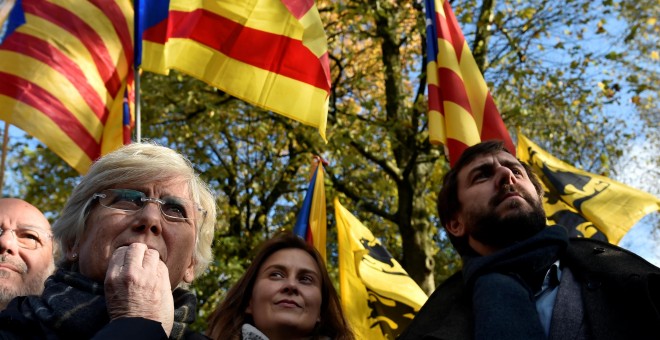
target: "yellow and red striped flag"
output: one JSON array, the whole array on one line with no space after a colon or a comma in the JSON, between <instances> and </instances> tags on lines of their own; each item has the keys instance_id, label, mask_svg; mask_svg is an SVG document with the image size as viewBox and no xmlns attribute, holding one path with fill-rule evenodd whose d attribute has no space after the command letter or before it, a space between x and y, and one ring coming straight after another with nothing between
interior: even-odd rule
<instances>
[{"instance_id":1,"label":"yellow and red striped flag","mask_svg":"<svg viewBox=\"0 0 660 340\"><path fill-rule=\"evenodd\" d=\"M243 100L317 128L325 140L325 134L330 86L329 62L327 50L327 41L320 17L313 0L253 0L231 1L195 1L173 0L169 1L143 0L147 2L145 7L150 10L144 16L145 27L143 37L142 67L146 70L163 74L174 68L186 73ZM151 12L162 17L150 18ZM167 12L161 10L165 5Z\"/></svg>"},{"instance_id":2,"label":"yellow and red striped flag","mask_svg":"<svg viewBox=\"0 0 660 340\"><path fill-rule=\"evenodd\" d=\"M24 0L14 3L9 20L23 19L7 26L12 27L0 40L0 119L15 125L41 141L80 173L85 173L92 162L99 157L130 141L130 127L134 121L130 111L125 111L126 103L133 99L132 42L133 7L130 0L104 1L100 0L84 1L62 0Z\"/></svg>"},{"instance_id":3,"label":"yellow and red striped flag","mask_svg":"<svg viewBox=\"0 0 660 340\"><path fill-rule=\"evenodd\" d=\"M451 166L466 148L485 140L498 139L503 140L508 150L515 155L515 147L492 98L482 75L469 48L459 25L447 0L425 0L427 25L427 58L429 117L429 136L432 143L441 143L445 145Z\"/></svg>"}]
</instances>

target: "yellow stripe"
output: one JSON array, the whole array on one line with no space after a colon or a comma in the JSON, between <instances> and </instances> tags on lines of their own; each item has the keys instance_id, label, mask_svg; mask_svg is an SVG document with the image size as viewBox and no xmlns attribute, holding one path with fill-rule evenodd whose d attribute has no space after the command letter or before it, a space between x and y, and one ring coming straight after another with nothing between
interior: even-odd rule
<instances>
[{"instance_id":1,"label":"yellow stripe","mask_svg":"<svg viewBox=\"0 0 660 340\"><path fill-rule=\"evenodd\" d=\"M97 93L102 94L101 99L105 102L107 107L109 98L104 97L107 90L104 82L101 78L88 50L85 47L77 38L71 35L60 27L40 18L35 16L27 15L26 19L30 24L20 26L17 31L27 34L48 42L54 47L59 47L66 46L65 49L58 50L76 63L87 79L90 85ZM53 45L53 37L57 37L58 45Z\"/></svg>"},{"instance_id":2,"label":"yellow stripe","mask_svg":"<svg viewBox=\"0 0 660 340\"><path fill-rule=\"evenodd\" d=\"M102 41L101 43L106 46L113 65L116 65L119 77L125 76L128 71L128 66L121 41L118 37L110 19L94 5L87 1L59 1L52 1L56 4L74 13L83 21L92 28L100 37ZM132 21L127 20L127 23L132 23Z\"/></svg>"},{"instance_id":3,"label":"yellow stripe","mask_svg":"<svg viewBox=\"0 0 660 340\"><path fill-rule=\"evenodd\" d=\"M447 138L451 138L462 142L467 145L473 145L480 142L480 135L475 124L472 116L462 107L452 102L446 101L443 104L445 115L445 121L447 125Z\"/></svg>"},{"instance_id":4,"label":"yellow stripe","mask_svg":"<svg viewBox=\"0 0 660 340\"><path fill-rule=\"evenodd\" d=\"M450 42L446 40L442 39L438 39L438 54L436 58L437 59L438 67L448 68L454 72L462 79L461 68L458 61L457 57L456 52Z\"/></svg>"},{"instance_id":5,"label":"yellow stripe","mask_svg":"<svg viewBox=\"0 0 660 340\"><path fill-rule=\"evenodd\" d=\"M479 132L482 131L485 103L489 90L484 79L468 46L467 43L464 43L460 67L465 86L474 118L475 123Z\"/></svg>"},{"instance_id":6,"label":"yellow stripe","mask_svg":"<svg viewBox=\"0 0 660 340\"><path fill-rule=\"evenodd\" d=\"M126 87L126 83L123 83L120 91L114 101L103 131L103 138L101 142L101 155L104 155L122 146L123 144L123 94Z\"/></svg>"},{"instance_id":7,"label":"yellow stripe","mask_svg":"<svg viewBox=\"0 0 660 340\"><path fill-rule=\"evenodd\" d=\"M303 44L318 57L322 56L323 54L327 52L327 39L319 13L315 6L313 7L299 20L304 29L303 40Z\"/></svg>"},{"instance_id":8,"label":"yellow stripe","mask_svg":"<svg viewBox=\"0 0 660 340\"><path fill-rule=\"evenodd\" d=\"M447 140L446 133L446 129L445 122L444 118L441 113L435 110L431 110L428 112L429 120L429 136L431 143L436 144L440 143L445 145Z\"/></svg>"},{"instance_id":9,"label":"yellow stripe","mask_svg":"<svg viewBox=\"0 0 660 340\"><path fill-rule=\"evenodd\" d=\"M286 36L299 40L303 40L303 27L300 23L288 10L280 0L246 0L236 1L224 0L220 1L202 0L190 1L192 0L172 0L170 3L170 10L176 10L186 12L191 12L201 8L241 24L241 25L263 31Z\"/></svg>"},{"instance_id":10,"label":"yellow stripe","mask_svg":"<svg viewBox=\"0 0 660 340\"><path fill-rule=\"evenodd\" d=\"M11 123L33 136L38 136L40 141L44 144L80 173L85 173L91 164L91 160L54 122L40 111L32 107L7 96L0 95L0 107L4 108L0 113L0 119Z\"/></svg>"},{"instance_id":11,"label":"yellow stripe","mask_svg":"<svg viewBox=\"0 0 660 340\"><path fill-rule=\"evenodd\" d=\"M322 164L319 162L317 169L317 173L313 193L313 198L311 204L309 220L309 224L313 239L314 246L318 250L324 261L327 263L326 256L326 238L327 226L326 201L324 181L324 173Z\"/></svg>"},{"instance_id":12,"label":"yellow stripe","mask_svg":"<svg viewBox=\"0 0 660 340\"><path fill-rule=\"evenodd\" d=\"M265 108L319 129L321 135L325 140L325 133L327 114L328 96L325 91L308 84L231 59L218 51L188 39L170 39L166 47L163 58L172 62L165 67L177 69L206 82L243 100ZM147 64L145 59L144 69L151 71L151 65ZM157 71L162 64L157 62Z\"/></svg>"},{"instance_id":13,"label":"yellow stripe","mask_svg":"<svg viewBox=\"0 0 660 340\"><path fill-rule=\"evenodd\" d=\"M439 82L438 80L437 63L433 61L427 64L427 81L429 85L433 85L438 86Z\"/></svg>"},{"instance_id":14,"label":"yellow stripe","mask_svg":"<svg viewBox=\"0 0 660 340\"><path fill-rule=\"evenodd\" d=\"M0 50L0 71L8 73L30 81L52 94L56 98L60 99L62 103L75 117L92 135L98 143L102 135L103 126L100 120L95 116L74 85L67 80L61 73L55 71L48 65L22 54Z\"/></svg>"}]
</instances>

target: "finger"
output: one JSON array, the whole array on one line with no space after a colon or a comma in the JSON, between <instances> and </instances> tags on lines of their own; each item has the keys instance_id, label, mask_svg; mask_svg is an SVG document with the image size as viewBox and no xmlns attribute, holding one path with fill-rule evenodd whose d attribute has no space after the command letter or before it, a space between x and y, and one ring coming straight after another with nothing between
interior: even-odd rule
<instances>
[{"instance_id":1,"label":"finger","mask_svg":"<svg viewBox=\"0 0 660 340\"><path fill-rule=\"evenodd\" d=\"M160 261L160 255L158 251L154 249L147 249L144 254L143 257L142 263L142 267L146 269L151 269L155 271L158 270L158 264Z\"/></svg>"},{"instance_id":2,"label":"finger","mask_svg":"<svg viewBox=\"0 0 660 340\"><path fill-rule=\"evenodd\" d=\"M129 245L125 256L123 265L129 268L143 268L143 260L146 252L148 248L147 248L146 244L142 243L133 243Z\"/></svg>"},{"instance_id":3,"label":"finger","mask_svg":"<svg viewBox=\"0 0 660 340\"><path fill-rule=\"evenodd\" d=\"M128 250L128 246L123 246L116 249L113 253L108 263L108 267L106 271L106 282L110 278L117 277L120 273L123 266L125 262L125 257Z\"/></svg>"},{"instance_id":4,"label":"finger","mask_svg":"<svg viewBox=\"0 0 660 340\"><path fill-rule=\"evenodd\" d=\"M158 260L158 276L161 281L162 286L167 288L167 289L170 295L172 293L171 292L174 288L171 284L169 276L169 271L166 264L162 261Z\"/></svg>"}]
</instances>

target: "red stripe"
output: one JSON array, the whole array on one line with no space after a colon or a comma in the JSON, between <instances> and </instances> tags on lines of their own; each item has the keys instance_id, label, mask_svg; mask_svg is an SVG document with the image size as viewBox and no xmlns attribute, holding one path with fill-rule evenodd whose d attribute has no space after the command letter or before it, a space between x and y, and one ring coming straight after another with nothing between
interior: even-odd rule
<instances>
[{"instance_id":1,"label":"red stripe","mask_svg":"<svg viewBox=\"0 0 660 340\"><path fill-rule=\"evenodd\" d=\"M126 66L127 64L132 72L133 56L134 51L133 46L133 39L131 33L129 24L121 9L117 3L113 1L101 0L91 0L90 2L95 5L98 9L102 11L112 24L118 37L123 49L126 62Z\"/></svg>"},{"instance_id":2,"label":"red stripe","mask_svg":"<svg viewBox=\"0 0 660 340\"><path fill-rule=\"evenodd\" d=\"M314 0L282 0L282 2L287 8L291 13L292 15L298 19L302 18L314 5Z\"/></svg>"},{"instance_id":3,"label":"red stripe","mask_svg":"<svg viewBox=\"0 0 660 340\"><path fill-rule=\"evenodd\" d=\"M449 41L453 47L458 60L460 61L463 47L465 40L464 36L455 16L449 4L449 1L444 1L443 8L445 13L446 19L445 19L436 12L436 17L438 25L438 37Z\"/></svg>"},{"instance_id":4,"label":"red stripe","mask_svg":"<svg viewBox=\"0 0 660 340\"><path fill-rule=\"evenodd\" d=\"M94 139L89 132L61 102L49 92L35 84L11 74L0 72L0 94L13 98L35 108L51 119L90 159L95 160L100 156L100 146ZM35 125L40 122L34 122Z\"/></svg>"},{"instance_id":5,"label":"red stripe","mask_svg":"<svg viewBox=\"0 0 660 340\"><path fill-rule=\"evenodd\" d=\"M88 50L112 98L116 97L118 92L121 87L120 77L117 73L116 67L107 49L98 33L90 26L73 13L64 8L58 6L44 0L23 1L23 5L25 12L38 16L60 27L79 39Z\"/></svg>"},{"instance_id":6,"label":"red stripe","mask_svg":"<svg viewBox=\"0 0 660 340\"><path fill-rule=\"evenodd\" d=\"M428 87L428 106L430 110L434 110L440 112L444 117L444 112L442 103L440 99L440 89L435 85L429 84Z\"/></svg>"},{"instance_id":7,"label":"red stripe","mask_svg":"<svg viewBox=\"0 0 660 340\"><path fill-rule=\"evenodd\" d=\"M481 140L483 141L496 139L503 140L507 149L512 155L516 156L516 148L505 125L499 112L498 111L490 93L488 93L486 100L481 133Z\"/></svg>"},{"instance_id":8,"label":"red stripe","mask_svg":"<svg viewBox=\"0 0 660 340\"><path fill-rule=\"evenodd\" d=\"M82 71L76 63L58 49L47 42L35 37L19 32L15 32L1 45L0 49L10 51L29 56L40 61L49 66L56 72L67 78L78 91L89 107L100 120L104 123L107 118L109 113L102 99L90 84Z\"/></svg>"},{"instance_id":9,"label":"red stripe","mask_svg":"<svg viewBox=\"0 0 660 340\"><path fill-rule=\"evenodd\" d=\"M439 92L441 101L450 101L462 107L473 116L474 116L466 90L465 85L460 77L451 69L440 67L438 71Z\"/></svg>"},{"instance_id":10,"label":"red stripe","mask_svg":"<svg viewBox=\"0 0 660 340\"><path fill-rule=\"evenodd\" d=\"M448 151L448 156L450 163L450 167L453 167L460 156L469 146L460 141L452 138L447 138L447 142L446 144Z\"/></svg>"},{"instance_id":11,"label":"red stripe","mask_svg":"<svg viewBox=\"0 0 660 340\"><path fill-rule=\"evenodd\" d=\"M168 20L145 32L144 39L163 44L167 37L158 38L158 32L163 32L164 28L159 25L170 25L166 30L170 32L169 37L191 39L218 51L235 60L306 83L329 92L329 83L320 60L306 47L299 40L246 27L228 19L202 9L191 12L170 11L170 16Z\"/></svg>"}]
</instances>

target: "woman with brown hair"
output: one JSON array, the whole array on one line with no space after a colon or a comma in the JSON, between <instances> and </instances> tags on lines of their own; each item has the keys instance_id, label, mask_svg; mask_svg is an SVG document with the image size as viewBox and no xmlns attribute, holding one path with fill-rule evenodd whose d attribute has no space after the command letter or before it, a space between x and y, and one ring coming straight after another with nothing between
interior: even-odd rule
<instances>
[{"instance_id":1,"label":"woman with brown hair","mask_svg":"<svg viewBox=\"0 0 660 340\"><path fill-rule=\"evenodd\" d=\"M319 339L352 340L354 337L343 315L337 294L328 275L324 262L316 250L299 237L287 232L278 235L263 243L253 261L244 274L228 292L223 302L209 317L207 335L213 339L228 339L235 340L250 339L267 340L290 339Z\"/></svg>"}]
</instances>

